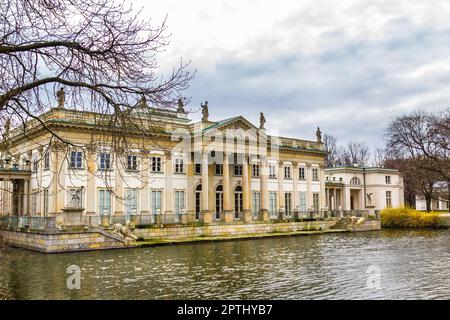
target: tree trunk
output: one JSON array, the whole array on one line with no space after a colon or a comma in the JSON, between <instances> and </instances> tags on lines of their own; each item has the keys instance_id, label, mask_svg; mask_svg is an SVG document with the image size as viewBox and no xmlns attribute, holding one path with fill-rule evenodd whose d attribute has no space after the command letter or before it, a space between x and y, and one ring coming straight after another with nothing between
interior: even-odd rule
<instances>
[{"instance_id":1,"label":"tree trunk","mask_svg":"<svg viewBox=\"0 0 450 320\"><path fill-rule=\"evenodd\" d=\"M431 211L431 200L432 200L430 196L425 196L426 204L426 211L429 212Z\"/></svg>"},{"instance_id":2,"label":"tree trunk","mask_svg":"<svg viewBox=\"0 0 450 320\"><path fill-rule=\"evenodd\" d=\"M447 182L448 190L447 199L447 203L449 214L450 212L450 181Z\"/></svg>"}]
</instances>

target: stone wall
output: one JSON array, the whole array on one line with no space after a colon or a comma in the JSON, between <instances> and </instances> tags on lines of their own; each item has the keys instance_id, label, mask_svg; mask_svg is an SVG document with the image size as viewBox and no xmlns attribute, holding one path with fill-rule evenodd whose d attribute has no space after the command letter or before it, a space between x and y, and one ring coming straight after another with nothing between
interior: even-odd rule
<instances>
[{"instance_id":1,"label":"stone wall","mask_svg":"<svg viewBox=\"0 0 450 320\"><path fill-rule=\"evenodd\" d=\"M81 232L54 232L50 233L42 232L35 232L31 231L27 232L22 231L0 230L0 234L4 242L12 246L38 251L48 253L68 252L77 251L108 249L123 248L135 245L134 241L129 241L125 242L119 237L106 233L102 230Z\"/></svg>"},{"instance_id":2,"label":"stone wall","mask_svg":"<svg viewBox=\"0 0 450 320\"><path fill-rule=\"evenodd\" d=\"M206 237L234 236L254 234L260 234L267 233L304 231L323 230L328 229L337 222L330 220L328 221L291 222L281 223L269 223L237 224L194 226L185 225L177 226L170 226L154 228L136 229L134 233L140 239L146 240L191 238Z\"/></svg>"},{"instance_id":3,"label":"stone wall","mask_svg":"<svg viewBox=\"0 0 450 320\"><path fill-rule=\"evenodd\" d=\"M381 230L381 222L378 220L367 220L361 225L352 227L352 228L350 231L358 232L363 231L372 231Z\"/></svg>"}]
</instances>

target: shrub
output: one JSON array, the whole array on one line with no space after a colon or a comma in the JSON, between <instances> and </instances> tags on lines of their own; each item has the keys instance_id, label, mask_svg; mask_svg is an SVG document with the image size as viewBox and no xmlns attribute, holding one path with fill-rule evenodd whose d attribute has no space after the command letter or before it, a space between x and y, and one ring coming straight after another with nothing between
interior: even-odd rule
<instances>
[{"instance_id":1,"label":"shrub","mask_svg":"<svg viewBox=\"0 0 450 320\"><path fill-rule=\"evenodd\" d=\"M401 207L399 208L388 208L381 211L381 226L385 228L435 228L439 226L438 219L439 214L435 212L420 212L410 208L406 207Z\"/></svg>"}]
</instances>

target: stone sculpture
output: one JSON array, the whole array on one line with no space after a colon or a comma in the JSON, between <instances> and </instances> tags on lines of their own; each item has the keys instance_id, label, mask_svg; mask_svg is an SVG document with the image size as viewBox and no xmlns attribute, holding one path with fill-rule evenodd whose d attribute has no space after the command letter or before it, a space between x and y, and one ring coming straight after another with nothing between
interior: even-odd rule
<instances>
[{"instance_id":1,"label":"stone sculpture","mask_svg":"<svg viewBox=\"0 0 450 320\"><path fill-rule=\"evenodd\" d=\"M65 93L63 88L62 87L57 91L56 95L58 102L58 108L64 108L65 98Z\"/></svg>"},{"instance_id":2,"label":"stone sculpture","mask_svg":"<svg viewBox=\"0 0 450 320\"><path fill-rule=\"evenodd\" d=\"M316 135L317 139L317 142L321 143L322 141L322 134L319 127L317 127Z\"/></svg>"},{"instance_id":3,"label":"stone sculpture","mask_svg":"<svg viewBox=\"0 0 450 320\"><path fill-rule=\"evenodd\" d=\"M208 105L208 101L205 101L205 104L202 103L201 105L202 109L202 121L208 121L209 115Z\"/></svg>"},{"instance_id":4,"label":"stone sculpture","mask_svg":"<svg viewBox=\"0 0 450 320\"><path fill-rule=\"evenodd\" d=\"M135 228L134 224L128 222L125 226L119 223L114 224L112 227L113 233L119 234L123 236L125 240L126 239L130 239L137 240L137 237L133 233L135 229Z\"/></svg>"},{"instance_id":5,"label":"stone sculpture","mask_svg":"<svg viewBox=\"0 0 450 320\"><path fill-rule=\"evenodd\" d=\"M264 129L264 126L266 122L266 120L263 113L261 111L260 114L260 122L259 129Z\"/></svg>"}]
</instances>

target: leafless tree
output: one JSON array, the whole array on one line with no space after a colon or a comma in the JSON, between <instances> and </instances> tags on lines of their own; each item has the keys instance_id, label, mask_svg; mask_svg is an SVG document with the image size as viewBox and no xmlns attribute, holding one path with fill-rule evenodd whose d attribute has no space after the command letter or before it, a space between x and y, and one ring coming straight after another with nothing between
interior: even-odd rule
<instances>
[{"instance_id":1,"label":"leafless tree","mask_svg":"<svg viewBox=\"0 0 450 320\"><path fill-rule=\"evenodd\" d=\"M401 116L391 121L385 132L386 139L389 152L398 158L407 159L412 163L408 174L417 176L422 185L422 194L428 194L429 198L436 197L436 193L431 186L438 181L445 182L450 182L450 132L449 128L450 114L449 110L445 110L435 114L423 111L414 112L410 114ZM448 202L450 199L450 190L448 190L446 198Z\"/></svg>"},{"instance_id":2,"label":"leafless tree","mask_svg":"<svg viewBox=\"0 0 450 320\"><path fill-rule=\"evenodd\" d=\"M57 104L55 97L60 88L65 88L67 92L65 106L79 110L85 110L107 115L98 121L113 127L140 129L140 123L135 119L131 120L130 112L140 104L136 103L143 97L149 104L169 108L174 107L183 90L187 88L192 75L183 62L166 78L159 75L156 54L164 50L168 43L166 32L166 20L157 26L152 26L149 21L142 20L140 15L125 5L106 0L1 0L0 22L0 127L3 133L5 127L22 125L30 119L40 120L37 116ZM116 138L117 149L121 148L120 138ZM60 138L51 128L47 128L55 137Z\"/></svg>"},{"instance_id":3,"label":"leafless tree","mask_svg":"<svg viewBox=\"0 0 450 320\"><path fill-rule=\"evenodd\" d=\"M327 167L331 167L335 166L338 162L337 145L337 139L335 136L326 134L323 137L323 142L325 150L326 151L328 152L326 159L326 165Z\"/></svg>"},{"instance_id":4,"label":"leafless tree","mask_svg":"<svg viewBox=\"0 0 450 320\"><path fill-rule=\"evenodd\" d=\"M126 161L123 157L131 147L127 136L140 137L143 145L145 140L154 139L154 130L161 130L151 116L151 107L174 109L195 72L181 59L168 75L161 74L157 61L157 55L165 50L169 42L165 20L155 26L139 12L124 4L107 0L0 0L0 128L1 152L7 153L9 132L25 135L30 141L34 137L28 134L30 128L40 127L51 135L50 143L65 149L67 155L70 148L81 148L86 156L89 148L103 144L109 146L117 161ZM55 107L80 111L88 111L95 115L93 128L99 129L98 134L93 134L89 144L79 145L59 135L57 130L47 124L41 115ZM49 147L49 143L41 146L45 150Z\"/></svg>"},{"instance_id":5,"label":"leafless tree","mask_svg":"<svg viewBox=\"0 0 450 320\"><path fill-rule=\"evenodd\" d=\"M370 150L365 142L352 141L348 142L346 146L338 147L337 152L337 156L339 165L347 166L351 166L357 164L361 166L365 166L369 164L370 158Z\"/></svg>"},{"instance_id":6,"label":"leafless tree","mask_svg":"<svg viewBox=\"0 0 450 320\"><path fill-rule=\"evenodd\" d=\"M385 166L385 163L387 159L386 156L386 150L382 148L376 148L373 155L373 166L377 167L381 167L381 168Z\"/></svg>"}]
</instances>

